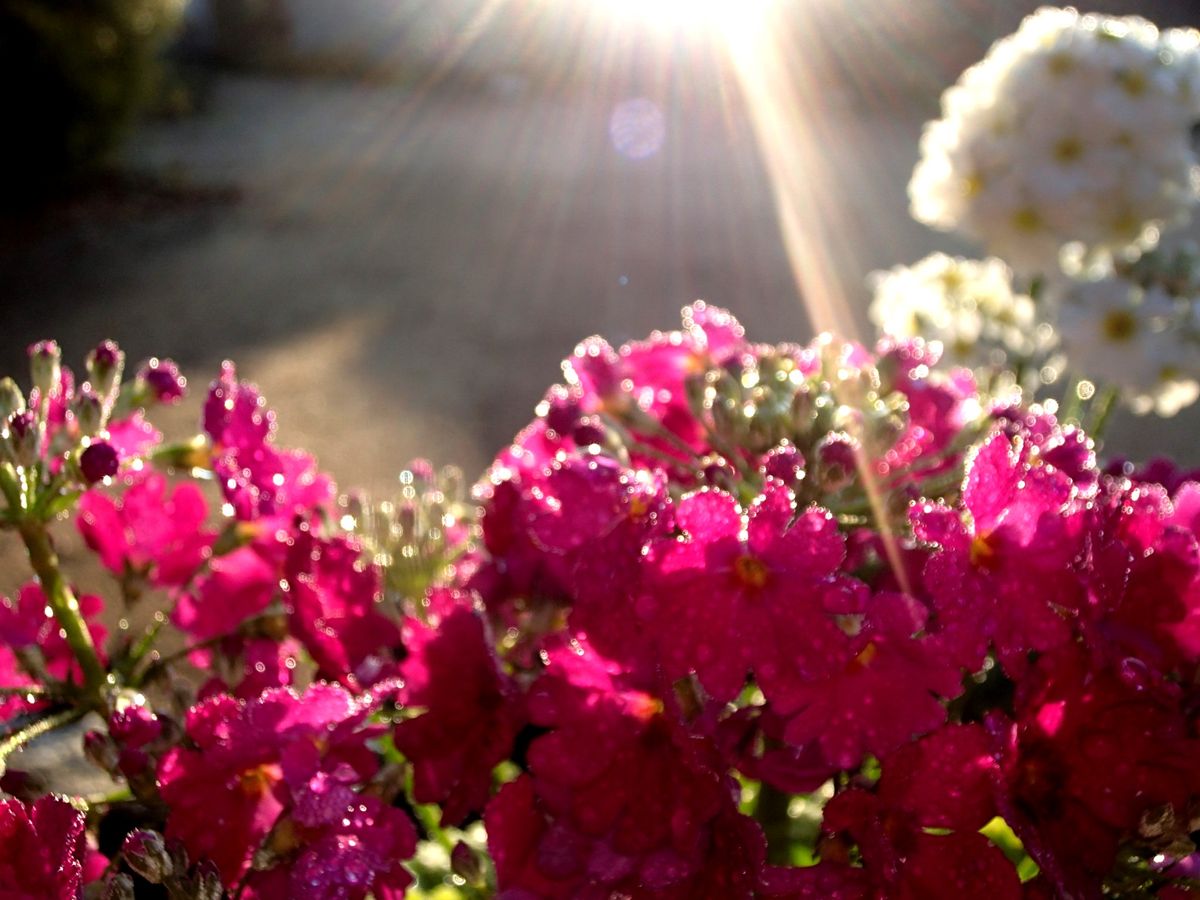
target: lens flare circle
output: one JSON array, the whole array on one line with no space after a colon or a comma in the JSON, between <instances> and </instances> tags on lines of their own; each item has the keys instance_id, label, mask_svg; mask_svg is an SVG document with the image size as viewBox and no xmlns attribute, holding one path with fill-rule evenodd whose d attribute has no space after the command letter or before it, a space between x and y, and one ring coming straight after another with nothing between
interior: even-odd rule
<instances>
[{"instance_id":1,"label":"lens flare circle","mask_svg":"<svg viewBox=\"0 0 1200 900\"><path fill-rule=\"evenodd\" d=\"M663 113L659 106L645 96L622 101L615 106L609 120L609 135L613 146L622 156L635 160L646 159L657 154L662 149L666 136L666 125Z\"/></svg>"}]
</instances>

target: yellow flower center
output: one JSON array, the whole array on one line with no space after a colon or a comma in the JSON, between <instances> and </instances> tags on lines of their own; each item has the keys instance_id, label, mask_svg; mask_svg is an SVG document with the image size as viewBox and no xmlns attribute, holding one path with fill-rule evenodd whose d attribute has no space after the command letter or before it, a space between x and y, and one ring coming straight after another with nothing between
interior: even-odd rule
<instances>
[{"instance_id":1,"label":"yellow flower center","mask_svg":"<svg viewBox=\"0 0 1200 900\"><path fill-rule=\"evenodd\" d=\"M742 584L748 587L759 589L765 586L769 577L769 569L762 561L750 555L743 555L736 559L734 565L735 575Z\"/></svg>"},{"instance_id":2,"label":"yellow flower center","mask_svg":"<svg viewBox=\"0 0 1200 900\"><path fill-rule=\"evenodd\" d=\"M1136 316L1128 310L1115 310L1106 314L1101 324L1103 335L1107 340L1120 343L1132 339L1138 331L1138 324Z\"/></svg>"}]
</instances>

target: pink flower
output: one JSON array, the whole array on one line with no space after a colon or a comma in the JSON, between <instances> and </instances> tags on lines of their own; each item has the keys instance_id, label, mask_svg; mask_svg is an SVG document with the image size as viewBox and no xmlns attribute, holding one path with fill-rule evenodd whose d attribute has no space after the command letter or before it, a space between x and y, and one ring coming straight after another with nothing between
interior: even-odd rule
<instances>
[{"instance_id":1,"label":"pink flower","mask_svg":"<svg viewBox=\"0 0 1200 900\"><path fill-rule=\"evenodd\" d=\"M314 836L318 843L331 833L342 837L331 841L335 848L361 829L374 829L369 815L348 826L339 824L367 802L355 790L376 773L376 757L365 743L375 732L362 727L368 711L340 687L318 683L300 697L286 690L272 690L247 703L222 694L199 704L188 713L187 729L188 743L170 749L161 760L158 772L161 793L170 808L166 836L182 840L193 860L207 858L216 864L226 885L237 883L261 848L275 864L288 870L310 866L308 838ZM387 860L386 878L395 876L390 867L399 860ZM371 888L372 878L366 878L360 887L364 892ZM366 840L377 842L377 836L363 835Z\"/></svg>"},{"instance_id":2,"label":"pink flower","mask_svg":"<svg viewBox=\"0 0 1200 900\"><path fill-rule=\"evenodd\" d=\"M736 814L732 787L711 743L684 734L663 702L640 686L644 679L604 660L584 645L572 643L551 649L548 669L534 687L530 702L532 721L550 732L534 740L529 750L530 774L505 787L484 814L492 851L503 896L582 897L606 898L615 894L661 898L710 897L750 897L763 859L762 837L753 823Z\"/></svg>"},{"instance_id":3,"label":"pink flower","mask_svg":"<svg viewBox=\"0 0 1200 900\"><path fill-rule=\"evenodd\" d=\"M0 595L0 644L15 649L35 647L40 650L48 674L54 678L82 683L83 675L68 644L61 634L57 621L48 611L47 599L39 584L31 582L20 589L16 603ZM107 630L95 621L102 613L104 604L99 596L84 594L76 598L96 648L101 647L107 635Z\"/></svg>"},{"instance_id":4,"label":"pink flower","mask_svg":"<svg viewBox=\"0 0 1200 900\"><path fill-rule=\"evenodd\" d=\"M15 687L36 686L36 682L21 669L15 656L8 647L0 643L0 686ZM21 695L0 695L0 723L24 712L33 706Z\"/></svg>"},{"instance_id":5,"label":"pink flower","mask_svg":"<svg viewBox=\"0 0 1200 900\"><path fill-rule=\"evenodd\" d=\"M1124 673L1094 669L1084 652L1072 646L1041 658L1018 689L1015 724L1005 729L996 723L1005 743L1004 769L1009 800L1002 812L1046 874L1062 893L1082 897L1099 897L1098 881L1111 870L1121 841L1133 838L1143 817L1169 809L1181 823L1200 798L1200 771L1196 766L1200 743L1176 693L1125 678Z\"/></svg>"},{"instance_id":6,"label":"pink flower","mask_svg":"<svg viewBox=\"0 0 1200 900\"><path fill-rule=\"evenodd\" d=\"M1107 479L1091 508L1087 555L1081 559L1080 573L1089 590L1089 602L1082 612L1081 631L1098 665L1140 667L1160 677L1190 681L1200 664L1200 545L1192 528L1199 494L1193 484L1185 484L1171 503L1161 486Z\"/></svg>"},{"instance_id":7,"label":"pink flower","mask_svg":"<svg viewBox=\"0 0 1200 900\"><path fill-rule=\"evenodd\" d=\"M887 896L911 900L951 900L974 895L1015 900L1022 895L1015 867L978 831L995 816L994 786L999 774L987 733L977 726L947 726L914 743L908 744L883 759L883 775L873 793L856 787L836 795L826 807L823 828L827 833L848 833L860 849L865 870L878 889Z\"/></svg>"},{"instance_id":8,"label":"pink flower","mask_svg":"<svg viewBox=\"0 0 1200 900\"><path fill-rule=\"evenodd\" d=\"M302 452L274 448L275 416L255 387L237 381L233 363L225 362L219 377L213 382L204 406L203 427L213 443L214 457L213 467L227 501L238 519L251 520L266 516L282 516L311 510L328 502L333 496L332 481L316 469L315 459Z\"/></svg>"},{"instance_id":9,"label":"pink flower","mask_svg":"<svg viewBox=\"0 0 1200 900\"><path fill-rule=\"evenodd\" d=\"M412 823L404 813L381 802L378 798L354 793L347 788L328 790L317 778L308 790L319 798L310 800L303 816L299 809L285 841L296 844L290 866L277 866L264 873L254 872L248 879L246 897L268 900L285 897L300 900L361 900L369 894L378 900L402 900L412 877L402 864L416 851L417 836Z\"/></svg>"},{"instance_id":10,"label":"pink flower","mask_svg":"<svg viewBox=\"0 0 1200 900\"><path fill-rule=\"evenodd\" d=\"M179 484L169 493L165 477L154 471L132 477L124 494L116 500L100 489L88 491L81 497L77 525L89 547L98 554L104 566L120 578L129 570L147 574L154 583L161 585L181 585L187 582L207 557L214 533L204 527L209 510L200 489L189 483Z\"/></svg>"},{"instance_id":11,"label":"pink flower","mask_svg":"<svg viewBox=\"0 0 1200 900\"><path fill-rule=\"evenodd\" d=\"M785 703L775 703L776 711L787 719L784 740L797 747L816 741L828 763L843 769L856 768L867 753L879 756L893 751L917 735L933 730L947 719L943 702L962 692L961 669L945 657L939 643L927 636L917 637L925 628L927 609L909 596L881 591L862 604L841 610L849 633L843 633L836 651L830 650L825 671L795 686Z\"/></svg>"},{"instance_id":12,"label":"pink flower","mask_svg":"<svg viewBox=\"0 0 1200 900\"><path fill-rule=\"evenodd\" d=\"M173 616L173 622L199 642L236 633L242 622L264 612L278 592L283 562L287 549L288 534L284 532L260 539L251 544L212 559L206 573L196 581L191 591L179 598Z\"/></svg>"},{"instance_id":13,"label":"pink flower","mask_svg":"<svg viewBox=\"0 0 1200 900\"><path fill-rule=\"evenodd\" d=\"M718 700L730 700L742 689L748 673L753 670L768 700L789 697L803 680L824 667L827 655L839 653L845 638L824 606L843 603L863 586L835 577L846 551L832 516L818 508L809 508L796 519L792 492L778 482L771 482L746 516L729 493L708 489L691 494L677 504L675 519L684 537L655 547L650 558L652 571L641 611L661 651L663 663L670 677L679 678L694 670L707 690Z\"/></svg>"},{"instance_id":14,"label":"pink flower","mask_svg":"<svg viewBox=\"0 0 1200 900\"><path fill-rule=\"evenodd\" d=\"M244 669L242 680L237 684L233 692L237 697L248 700L258 697L264 690L291 687L302 650L298 642L290 638L279 641L268 638L249 638L242 643L241 652ZM222 681L213 685L214 692L224 692L229 689Z\"/></svg>"},{"instance_id":15,"label":"pink flower","mask_svg":"<svg viewBox=\"0 0 1200 900\"><path fill-rule=\"evenodd\" d=\"M1031 459L1029 444L997 432L981 446L969 461L961 502L971 524L962 523L959 511L934 503L912 508L913 528L918 538L941 548L926 564L924 579L934 612L934 631L943 635L947 651L969 668L977 667L989 638L1011 675L1017 673L1028 650L1044 651L1064 643L1072 633L1072 621L1083 601L1083 587L1071 564L1082 548L1083 510L1072 505L1076 495L1072 480L1049 464Z\"/></svg>"},{"instance_id":16,"label":"pink flower","mask_svg":"<svg viewBox=\"0 0 1200 900\"><path fill-rule=\"evenodd\" d=\"M615 352L603 339L595 337L582 342L563 366L568 384L579 391L579 403L583 413L609 412L630 420L644 442L671 456L679 456L679 447L655 432L664 429L695 450L708 450L703 441L703 430L690 408L686 385L688 378L734 357L748 348L741 325L727 312L699 302L683 310L683 330L669 333L655 332L645 341L628 343ZM635 462L642 465L651 462L635 452Z\"/></svg>"},{"instance_id":17,"label":"pink flower","mask_svg":"<svg viewBox=\"0 0 1200 900\"><path fill-rule=\"evenodd\" d=\"M409 618L403 629L404 644L409 654L401 665L405 704L425 711L398 724L394 736L395 744L414 766L414 796L418 802L440 804L445 825L460 823L469 812L482 810L490 793L493 768L510 755L515 736L523 722L522 707L513 681L503 673L487 639L483 622L469 607L452 608L433 627Z\"/></svg>"},{"instance_id":18,"label":"pink flower","mask_svg":"<svg viewBox=\"0 0 1200 900\"><path fill-rule=\"evenodd\" d=\"M960 454L944 453L978 413L978 391L972 374L966 369L956 369L947 376L931 375L929 370L939 361L940 352L922 340L903 340L884 338L876 347L878 368L889 376L888 387L904 394L908 404L906 429L875 463L876 474L886 478L902 475L911 482L953 469L960 459Z\"/></svg>"},{"instance_id":19,"label":"pink flower","mask_svg":"<svg viewBox=\"0 0 1200 900\"><path fill-rule=\"evenodd\" d=\"M347 538L320 539L308 527L302 527L296 532L284 566L284 598L292 634L302 642L317 664L321 677L350 681L368 659L400 644L400 631L396 624L378 611L377 602L380 591L378 570L363 562L361 547Z\"/></svg>"},{"instance_id":20,"label":"pink flower","mask_svg":"<svg viewBox=\"0 0 1200 900\"><path fill-rule=\"evenodd\" d=\"M569 593L572 606L570 625L573 632L587 637L592 645L609 655L633 660L644 650L645 641L637 624L632 601L641 583L643 550L657 537L666 537L672 524L671 507L663 474L642 469L630 470L602 456L570 456L559 461L527 488L526 508L530 536Z\"/></svg>"},{"instance_id":21,"label":"pink flower","mask_svg":"<svg viewBox=\"0 0 1200 900\"><path fill-rule=\"evenodd\" d=\"M141 410L136 410L126 418L111 422L107 425L108 442L116 451L121 461L145 457L162 441L162 434L145 419Z\"/></svg>"},{"instance_id":22,"label":"pink flower","mask_svg":"<svg viewBox=\"0 0 1200 900\"><path fill-rule=\"evenodd\" d=\"M83 881L85 857L87 853L84 815L66 802L53 796L46 796L27 806L18 799L0 799L0 900L70 900L79 896Z\"/></svg>"}]
</instances>

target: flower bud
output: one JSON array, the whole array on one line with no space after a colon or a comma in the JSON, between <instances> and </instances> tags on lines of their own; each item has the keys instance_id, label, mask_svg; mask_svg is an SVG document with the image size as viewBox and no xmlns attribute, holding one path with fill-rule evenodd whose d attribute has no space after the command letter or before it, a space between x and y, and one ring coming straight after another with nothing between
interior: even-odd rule
<instances>
[{"instance_id":1,"label":"flower bud","mask_svg":"<svg viewBox=\"0 0 1200 900\"><path fill-rule=\"evenodd\" d=\"M25 410L25 399L19 387L10 377L0 378L0 419L6 419L15 413Z\"/></svg>"},{"instance_id":2,"label":"flower bud","mask_svg":"<svg viewBox=\"0 0 1200 900\"><path fill-rule=\"evenodd\" d=\"M27 409L13 414L7 421L8 443L13 459L18 465L29 466L37 459L40 446L41 429L37 418L33 411Z\"/></svg>"},{"instance_id":3,"label":"flower bud","mask_svg":"<svg viewBox=\"0 0 1200 900\"><path fill-rule=\"evenodd\" d=\"M149 773L152 777L154 770L153 760L150 755L141 749L127 748L120 751L117 769L136 791L137 782Z\"/></svg>"},{"instance_id":4,"label":"flower bud","mask_svg":"<svg viewBox=\"0 0 1200 900\"><path fill-rule=\"evenodd\" d=\"M150 883L159 884L174 873L174 865L162 835L154 831L140 829L132 832L127 836L122 847L122 854L129 868Z\"/></svg>"},{"instance_id":5,"label":"flower bud","mask_svg":"<svg viewBox=\"0 0 1200 900\"><path fill-rule=\"evenodd\" d=\"M546 398L539 403L536 411L546 422L546 427L562 438L573 431L583 413L579 405L579 393L563 385L557 384L546 392Z\"/></svg>"},{"instance_id":6,"label":"flower bud","mask_svg":"<svg viewBox=\"0 0 1200 900\"><path fill-rule=\"evenodd\" d=\"M152 401L167 404L175 403L184 396L187 384L186 378L182 376L177 365L169 359L152 358L139 369L136 377L139 397L143 402Z\"/></svg>"},{"instance_id":7,"label":"flower bud","mask_svg":"<svg viewBox=\"0 0 1200 900\"><path fill-rule=\"evenodd\" d=\"M824 437L817 446L819 482L822 492L835 493L841 490L853 481L856 475L858 442L845 432L832 432Z\"/></svg>"},{"instance_id":8,"label":"flower bud","mask_svg":"<svg viewBox=\"0 0 1200 900\"><path fill-rule=\"evenodd\" d=\"M162 733L162 724L155 714L145 706L134 704L113 713L109 720L109 732L115 741L127 747L141 747L158 739Z\"/></svg>"},{"instance_id":9,"label":"flower bud","mask_svg":"<svg viewBox=\"0 0 1200 900\"><path fill-rule=\"evenodd\" d=\"M127 873L115 873L110 875L104 886L104 891L101 897L105 900L135 900L135 888L133 880Z\"/></svg>"},{"instance_id":10,"label":"flower bud","mask_svg":"<svg viewBox=\"0 0 1200 900\"><path fill-rule=\"evenodd\" d=\"M115 342L105 339L87 357L86 366L91 384L96 392L107 405L111 405L117 394L124 366L124 354Z\"/></svg>"},{"instance_id":11,"label":"flower bud","mask_svg":"<svg viewBox=\"0 0 1200 900\"><path fill-rule=\"evenodd\" d=\"M27 351L30 362L31 381L33 386L44 401L58 390L61 374L61 350L55 341L45 340L30 345Z\"/></svg>"},{"instance_id":12,"label":"flower bud","mask_svg":"<svg viewBox=\"0 0 1200 900\"><path fill-rule=\"evenodd\" d=\"M697 420L702 420L708 404L708 385L706 373L698 373L687 376L684 383L685 395L689 409Z\"/></svg>"},{"instance_id":13,"label":"flower bud","mask_svg":"<svg viewBox=\"0 0 1200 900\"><path fill-rule=\"evenodd\" d=\"M598 417L588 417L579 421L571 433L571 436L577 445L581 447L604 444L606 440L606 429Z\"/></svg>"},{"instance_id":14,"label":"flower bud","mask_svg":"<svg viewBox=\"0 0 1200 900\"><path fill-rule=\"evenodd\" d=\"M202 860L197 866L192 895L195 900L221 900L225 895L220 875L215 865L208 860Z\"/></svg>"},{"instance_id":15,"label":"flower bud","mask_svg":"<svg viewBox=\"0 0 1200 900\"><path fill-rule=\"evenodd\" d=\"M106 411L102 400L89 385L85 383L76 394L72 404L72 409L81 434L86 436L90 436L97 433L104 425L106 417Z\"/></svg>"},{"instance_id":16,"label":"flower bud","mask_svg":"<svg viewBox=\"0 0 1200 900\"><path fill-rule=\"evenodd\" d=\"M87 484L94 484L106 478L115 476L119 468L119 457L116 450L108 442L100 441L89 445L80 456L80 469Z\"/></svg>"},{"instance_id":17,"label":"flower bud","mask_svg":"<svg viewBox=\"0 0 1200 900\"><path fill-rule=\"evenodd\" d=\"M83 740L83 749L85 757L100 769L110 774L114 774L118 771L119 757L119 751L116 745L108 735L101 732L92 730L85 733Z\"/></svg>"},{"instance_id":18,"label":"flower bud","mask_svg":"<svg viewBox=\"0 0 1200 900\"><path fill-rule=\"evenodd\" d=\"M775 478L792 488L805 477L805 457L790 441L784 440L765 453L760 461L759 470L761 476Z\"/></svg>"},{"instance_id":19,"label":"flower bud","mask_svg":"<svg viewBox=\"0 0 1200 900\"><path fill-rule=\"evenodd\" d=\"M737 477L737 471L725 458L719 455L714 454L704 458L700 463L702 477L705 484L727 488L736 483Z\"/></svg>"},{"instance_id":20,"label":"flower bud","mask_svg":"<svg viewBox=\"0 0 1200 900\"><path fill-rule=\"evenodd\" d=\"M482 884L484 877L484 873L482 864L477 853L465 842L459 841L453 848L450 857L452 872L462 878L470 885Z\"/></svg>"}]
</instances>

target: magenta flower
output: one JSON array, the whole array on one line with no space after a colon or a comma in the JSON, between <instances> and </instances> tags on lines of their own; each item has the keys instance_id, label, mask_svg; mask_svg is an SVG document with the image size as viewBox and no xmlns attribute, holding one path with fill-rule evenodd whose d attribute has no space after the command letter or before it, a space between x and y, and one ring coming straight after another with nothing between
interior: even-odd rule
<instances>
[{"instance_id":1,"label":"magenta flower","mask_svg":"<svg viewBox=\"0 0 1200 900\"><path fill-rule=\"evenodd\" d=\"M532 720L550 732L536 739L528 750L531 775L505 786L484 815L501 890L547 897L608 897L614 894L653 897L750 897L762 861L761 836L754 825L735 813L732 788L711 744L686 735L656 696L631 685L632 676L579 643L552 648L548 670L535 685L530 701Z\"/></svg>"},{"instance_id":2,"label":"magenta flower","mask_svg":"<svg viewBox=\"0 0 1200 900\"><path fill-rule=\"evenodd\" d=\"M1047 463L1030 459L1029 445L1018 437L1015 444L1001 432L984 442L969 462L961 502L971 524L963 523L958 512L933 503L913 508L912 515L916 537L941 548L927 563L924 578L935 615L934 630L948 637L946 650L970 669L977 665L989 638L1011 675L1023 665L1024 654L1030 650L1044 651L1064 643L1072 633L1071 621L1083 601L1083 588L1072 568L1072 561L1082 549L1083 509L1071 505L1076 495L1072 480Z\"/></svg>"},{"instance_id":3,"label":"magenta flower","mask_svg":"<svg viewBox=\"0 0 1200 900\"><path fill-rule=\"evenodd\" d=\"M650 563L652 570L642 608L669 676L676 679L694 670L707 690L720 701L732 699L741 689L752 670L769 700L787 699L815 671L823 671L828 654L839 654L845 638L825 606L839 607L862 588L860 584L835 577L845 554L844 542L830 514L818 508L807 509L796 518L792 492L780 483L771 482L745 516L733 497L719 490L706 489L687 496L677 505L675 520L685 537L654 547Z\"/></svg>"},{"instance_id":4,"label":"magenta flower","mask_svg":"<svg viewBox=\"0 0 1200 900\"><path fill-rule=\"evenodd\" d=\"M669 333L654 332L646 341L628 343L615 352L602 338L594 337L582 342L563 366L569 386L578 390L580 409L586 414L605 411L631 419L646 443L673 457L680 449L653 432L663 428L696 450L707 450L702 440L703 430L690 409L686 389L687 377L703 372L708 366L722 363L748 348L741 325L726 311L699 302L683 310L683 330ZM635 452L635 462L649 464ZM637 427L640 418L645 427Z\"/></svg>"},{"instance_id":5,"label":"magenta flower","mask_svg":"<svg viewBox=\"0 0 1200 900\"><path fill-rule=\"evenodd\" d=\"M522 706L513 681L501 671L488 639L482 619L467 606L450 609L433 627L409 618L403 628L404 644L409 654L399 669L406 685L403 698L407 706L424 711L396 725L394 743L414 766L413 795L418 802L440 804L445 825L460 823L469 812L482 810L490 793L493 768L510 755L514 739L523 722Z\"/></svg>"},{"instance_id":6,"label":"magenta flower","mask_svg":"<svg viewBox=\"0 0 1200 900\"><path fill-rule=\"evenodd\" d=\"M557 618L558 608L569 605L569 593L562 581L564 567L561 560L551 557L534 543L529 528L529 497L522 479L538 480L538 475L517 475L506 467L494 465L483 497L482 534L486 556L477 571L473 573L468 586L479 593L490 612L505 624L517 625L525 611L519 607L533 607L535 614L543 614L545 618Z\"/></svg>"},{"instance_id":7,"label":"magenta flower","mask_svg":"<svg viewBox=\"0 0 1200 900\"><path fill-rule=\"evenodd\" d=\"M178 599L173 616L174 624L200 642L236 633L241 623L264 612L278 592L288 538L285 532L280 539L273 535L212 559L205 574L196 580L192 589Z\"/></svg>"},{"instance_id":8,"label":"magenta flower","mask_svg":"<svg viewBox=\"0 0 1200 900\"><path fill-rule=\"evenodd\" d=\"M330 789L322 779L315 779L302 814L299 805L289 833L289 842L296 844L290 866L277 866L264 873L254 872L247 881L246 897L268 900L285 897L300 900L362 900L369 894L377 900L402 900L412 877L402 864L416 851L417 835L411 820L399 810L384 804L376 797L358 794L341 785Z\"/></svg>"},{"instance_id":9,"label":"magenta flower","mask_svg":"<svg viewBox=\"0 0 1200 900\"><path fill-rule=\"evenodd\" d=\"M1009 799L1002 812L1048 877L1063 894L1085 897L1100 896L1094 885L1111 870L1121 841L1133 838L1143 817L1168 811L1183 823L1200 796L1200 773L1195 764L1200 748L1193 724L1180 708L1178 693L1131 680L1122 672L1096 671L1080 648L1071 647L1041 658L1018 689L1016 723L1008 728L1004 767Z\"/></svg>"},{"instance_id":10,"label":"magenta flower","mask_svg":"<svg viewBox=\"0 0 1200 900\"><path fill-rule=\"evenodd\" d=\"M241 642L241 655L243 666L242 677L231 692L241 699L252 700L266 690L291 687L304 650L296 640L289 638L279 641L269 638L249 638ZM207 686L206 696L218 693L230 692L228 685L218 680Z\"/></svg>"},{"instance_id":11,"label":"magenta flower","mask_svg":"<svg viewBox=\"0 0 1200 900\"><path fill-rule=\"evenodd\" d=\"M84 815L60 798L45 796L29 806L16 799L0 799L0 900L70 900L79 896L82 888L87 852Z\"/></svg>"},{"instance_id":12,"label":"magenta flower","mask_svg":"<svg viewBox=\"0 0 1200 900\"><path fill-rule=\"evenodd\" d=\"M159 403L172 404L180 400L186 392L187 380L182 375L176 363L169 359L152 358L139 368L136 377L139 383L145 386L145 390L148 397Z\"/></svg>"},{"instance_id":13,"label":"magenta flower","mask_svg":"<svg viewBox=\"0 0 1200 900\"><path fill-rule=\"evenodd\" d=\"M237 518L244 520L306 512L326 503L333 497L332 481L317 470L315 460L303 452L274 448L275 417L256 387L237 381L233 363L226 362L210 390L204 406L203 427L213 444L214 458L213 467L227 501Z\"/></svg>"},{"instance_id":14,"label":"magenta flower","mask_svg":"<svg viewBox=\"0 0 1200 900\"><path fill-rule=\"evenodd\" d=\"M1172 504L1163 488L1155 484L1132 485L1124 479L1105 484L1092 505L1088 541L1089 553L1080 567L1080 577L1089 587L1089 601L1081 614L1081 631L1098 665L1145 669L1147 676L1189 682L1200 665L1200 553L1194 527L1200 493L1192 483L1183 485Z\"/></svg>"},{"instance_id":15,"label":"magenta flower","mask_svg":"<svg viewBox=\"0 0 1200 900\"><path fill-rule=\"evenodd\" d=\"M1124 477L1137 484L1158 484L1165 488L1171 495L1175 495L1185 483L1200 481L1200 469L1186 469L1167 457L1155 457L1141 466L1123 458L1118 457L1110 462L1105 468L1105 473L1115 476Z\"/></svg>"},{"instance_id":16,"label":"magenta flower","mask_svg":"<svg viewBox=\"0 0 1200 900\"><path fill-rule=\"evenodd\" d=\"M843 607L839 618L845 627L836 650L829 653L825 670L795 687L785 701L774 704L778 713L788 719L783 738L796 747L816 741L828 763L845 770L858 767L865 753L879 756L891 752L916 736L937 728L947 719L943 701L962 693L961 669L945 657L937 640L918 636L925 628L927 609L912 598L898 593L880 592L859 605Z\"/></svg>"},{"instance_id":17,"label":"magenta flower","mask_svg":"<svg viewBox=\"0 0 1200 900\"><path fill-rule=\"evenodd\" d=\"M321 677L351 682L367 660L400 645L400 630L393 622L378 611L379 575L375 568L363 562L361 548L347 538L319 539L307 528L301 528L295 535L284 566L284 601L293 635L302 642L317 664Z\"/></svg>"},{"instance_id":18,"label":"magenta flower","mask_svg":"<svg viewBox=\"0 0 1200 900\"><path fill-rule=\"evenodd\" d=\"M632 602L641 582L643 552L655 538L669 534L673 517L665 480L659 472L626 469L606 457L569 456L557 463L527 488L527 514L529 535L568 592L572 606L570 627L607 655L633 660L644 650L645 641L637 623Z\"/></svg>"},{"instance_id":19,"label":"magenta flower","mask_svg":"<svg viewBox=\"0 0 1200 900\"><path fill-rule=\"evenodd\" d=\"M169 492L166 478L159 473L149 472L132 478L124 494L117 499L100 490L88 491L81 497L77 525L89 547L98 554L105 567L120 578L130 571L141 573L158 585L181 585L187 582L207 557L214 535L204 526L209 511L203 493L194 484L182 483Z\"/></svg>"},{"instance_id":20,"label":"magenta flower","mask_svg":"<svg viewBox=\"0 0 1200 900\"><path fill-rule=\"evenodd\" d=\"M634 897L649 900L747 900L768 895L756 892L765 854L765 843L756 822L727 808L701 830L694 859L683 865L674 851L668 850L640 861L615 853L606 841L575 832L555 822L544 801L536 794L534 778L524 776L504 786L487 808L485 819L502 900L608 900L613 897Z\"/></svg>"},{"instance_id":21,"label":"magenta flower","mask_svg":"<svg viewBox=\"0 0 1200 900\"><path fill-rule=\"evenodd\" d=\"M0 686L9 687L37 687L36 682L23 671L13 653L4 644L0 642ZM32 706L24 697L17 695L0 695L0 723L24 712Z\"/></svg>"},{"instance_id":22,"label":"magenta flower","mask_svg":"<svg viewBox=\"0 0 1200 900\"><path fill-rule=\"evenodd\" d=\"M40 585L31 582L20 589L16 603L0 595L0 644L13 649L35 647L41 652L48 674L56 679L83 683L83 675L67 642L62 636L57 622L49 611L46 597ZM99 649L107 635L107 630L94 620L102 615L104 604L100 597L88 593L78 596L79 608L94 642Z\"/></svg>"},{"instance_id":23,"label":"magenta flower","mask_svg":"<svg viewBox=\"0 0 1200 900\"><path fill-rule=\"evenodd\" d=\"M945 376L933 376L929 371L939 360L941 351L919 339L906 340L887 337L876 346L878 357L876 365L891 376L890 387L903 393L908 403L906 429L875 464L877 474L885 479L902 475L913 482L953 468L960 460L960 455L945 452L978 413L978 390L973 375L966 369L957 369Z\"/></svg>"},{"instance_id":24,"label":"magenta flower","mask_svg":"<svg viewBox=\"0 0 1200 900\"><path fill-rule=\"evenodd\" d=\"M318 683L300 697L286 690L268 691L249 703L222 695L200 703L189 712L187 726L189 743L172 748L161 758L158 773L161 794L170 807L166 836L182 840L192 860L208 859L217 865L226 886L236 883L246 871L254 854L264 848L278 864L290 871L306 857L301 851L310 835L327 835L330 816L349 817L363 801L355 790L376 773L376 758L365 742L375 732L362 727L368 711L340 687ZM343 839L353 837L354 826L339 826ZM367 818L359 820L364 829L374 828ZM364 891L371 888L370 878L361 885ZM269 834L279 839L265 844Z\"/></svg>"},{"instance_id":25,"label":"magenta flower","mask_svg":"<svg viewBox=\"0 0 1200 900\"><path fill-rule=\"evenodd\" d=\"M978 831L997 814L994 793L999 771L992 754L991 738L979 726L948 726L883 758L883 775L873 793L856 787L836 795L826 808L822 829L831 834L848 834L862 854L864 868L880 895L908 900L949 900L976 895L1017 900L1023 895L1016 868Z\"/></svg>"},{"instance_id":26,"label":"magenta flower","mask_svg":"<svg viewBox=\"0 0 1200 900\"><path fill-rule=\"evenodd\" d=\"M136 410L124 419L110 422L107 427L107 442L115 450L120 461L146 457L162 441L162 434L146 420L141 410Z\"/></svg>"}]
</instances>

